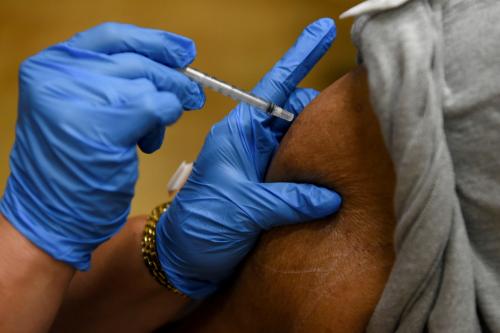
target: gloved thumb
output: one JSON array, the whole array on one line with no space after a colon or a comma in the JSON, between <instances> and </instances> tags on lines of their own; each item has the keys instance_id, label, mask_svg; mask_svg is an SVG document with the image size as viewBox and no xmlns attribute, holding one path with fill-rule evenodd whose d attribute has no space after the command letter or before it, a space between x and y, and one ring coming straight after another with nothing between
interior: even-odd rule
<instances>
[{"instance_id":1,"label":"gloved thumb","mask_svg":"<svg viewBox=\"0 0 500 333\"><path fill-rule=\"evenodd\" d=\"M255 185L259 188L254 194L260 198L254 198L259 207L258 211L254 217L254 221L258 224L260 228L266 230L276 226L293 224L305 222L312 220L323 218L335 213L339 210L342 200L339 194L329 189L309 184L289 183L260 183Z\"/></svg>"}]
</instances>

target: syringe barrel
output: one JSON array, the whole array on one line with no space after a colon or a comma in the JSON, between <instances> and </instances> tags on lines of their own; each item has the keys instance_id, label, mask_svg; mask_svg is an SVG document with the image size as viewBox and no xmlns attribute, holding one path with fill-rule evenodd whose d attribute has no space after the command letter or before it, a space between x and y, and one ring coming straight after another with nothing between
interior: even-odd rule
<instances>
[{"instance_id":1,"label":"syringe barrel","mask_svg":"<svg viewBox=\"0 0 500 333\"><path fill-rule=\"evenodd\" d=\"M186 67L178 70L183 73L188 77L204 86L212 89L239 102L243 102L256 107L265 112L272 115L289 121L293 120L294 116L293 114L285 110L250 93L241 90L229 84L190 67Z\"/></svg>"},{"instance_id":2,"label":"syringe barrel","mask_svg":"<svg viewBox=\"0 0 500 333\"><path fill-rule=\"evenodd\" d=\"M219 80L199 71L189 67L179 70L187 76L197 82L216 91L237 101L241 101L257 107L265 111L269 108L270 105L271 104L249 93L247 93L223 81Z\"/></svg>"}]
</instances>

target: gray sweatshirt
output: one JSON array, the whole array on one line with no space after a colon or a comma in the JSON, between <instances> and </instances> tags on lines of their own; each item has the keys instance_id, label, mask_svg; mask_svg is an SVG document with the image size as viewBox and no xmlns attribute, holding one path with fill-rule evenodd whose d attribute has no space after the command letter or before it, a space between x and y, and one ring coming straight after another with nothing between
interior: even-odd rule
<instances>
[{"instance_id":1,"label":"gray sweatshirt","mask_svg":"<svg viewBox=\"0 0 500 333\"><path fill-rule=\"evenodd\" d=\"M368 332L500 332L500 0L411 0L405 1L371 0L355 23L353 35L361 60L368 69L372 103L381 124L385 141L395 165L397 176L395 208L397 219L395 238L397 259L383 294L369 324Z\"/></svg>"}]
</instances>

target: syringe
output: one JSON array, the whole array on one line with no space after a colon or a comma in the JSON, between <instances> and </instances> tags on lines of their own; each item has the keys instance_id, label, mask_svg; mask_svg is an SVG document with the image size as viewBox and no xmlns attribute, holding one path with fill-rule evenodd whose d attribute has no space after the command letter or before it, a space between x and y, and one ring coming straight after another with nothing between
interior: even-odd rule
<instances>
[{"instance_id":1,"label":"syringe","mask_svg":"<svg viewBox=\"0 0 500 333\"><path fill-rule=\"evenodd\" d=\"M269 114L280 118L290 122L294 119L294 114L282 108L271 102L268 102L250 93L244 91L215 78L201 72L190 67L186 67L178 70L196 82L200 83L202 85L231 98L237 101L246 103L256 107L261 110Z\"/></svg>"}]
</instances>

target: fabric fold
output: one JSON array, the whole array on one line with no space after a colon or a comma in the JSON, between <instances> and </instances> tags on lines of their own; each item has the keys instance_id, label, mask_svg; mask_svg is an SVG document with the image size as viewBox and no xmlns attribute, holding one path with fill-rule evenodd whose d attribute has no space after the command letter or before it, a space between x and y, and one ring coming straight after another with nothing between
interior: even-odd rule
<instances>
[{"instance_id":1,"label":"fabric fold","mask_svg":"<svg viewBox=\"0 0 500 333\"><path fill-rule=\"evenodd\" d=\"M491 1L434 1L412 0L397 8L360 17L353 28L353 38L363 63L368 70L372 104L380 122L385 141L394 163L397 176L395 207L397 222L395 235L396 261L383 294L369 324L368 332L463 332L500 331L500 300L498 288L500 277L500 159L484 153L492 139L500 145L500 126L497 132L480 132L492 122L500 125L500 100L493 90L489 95L471 94L470 86L495 85L500 93L500 70L494 82L479 82L471 77L462 77L462 81L452 79L466 66L481 68L500 59L500 49L488 48L492 52L487 63L476 55L467 55L467 48L476 47L474 39L487 39L494 44L500 37L500 27L494 21L484 21L484 10L490 10L500 15L500 3ZM495 207L487 211L475 210L473 217L469 208L478 204L477 192L490 188L489 195L497 198L486 203ZM471 24L469 34L459 35L451 28L464 20ZM487 248L482 254L487 260L477 255L478 243ZM488 24L491 35L487 37L478 33ZM476 142L463 145L463 138L472 136ZM484 116L479 119L476 114L482 110ZM486 239L489 243L488 247L481 243ZM476 150L472 150L471 144L478 145ZM482 224L488 225L485 229L478 227Z\"/></svg>"}]
</instances>

